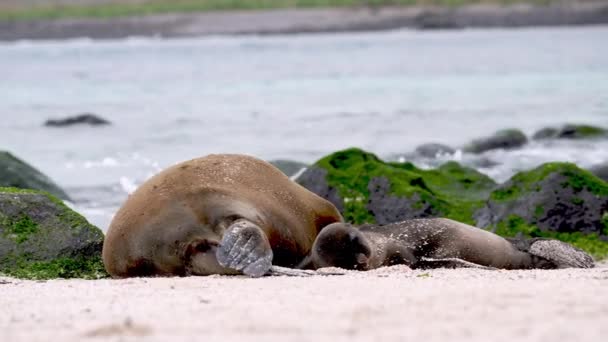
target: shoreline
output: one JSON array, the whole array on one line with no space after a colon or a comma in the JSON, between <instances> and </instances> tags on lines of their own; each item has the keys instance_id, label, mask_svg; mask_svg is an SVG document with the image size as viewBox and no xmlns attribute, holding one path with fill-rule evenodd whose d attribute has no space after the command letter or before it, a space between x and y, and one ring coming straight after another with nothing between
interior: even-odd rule
<instances>
[{"instance_id":1,"label":"shoreline","mask_svg":"<svg viewBox=\"0 0 608 342\"><path fill-rule=\"evenodd\" d=\"M376 9L362 8L298 9L287 9L244 11L228 11L166 14L132 17L121 17L106 19L88 18L48 19L0 21L0 41L66 39L81 38L104 39L118 39L136 36L172 38L217 35L264 35L372 31L402 29L445 29L546 26L589 25L608 23L608 2L591 1L579 3L560 3L544 6L517 4L509 6L481 4L456 7L417 6L407 7L389 7Z\"/></svg>"}]
</instances>

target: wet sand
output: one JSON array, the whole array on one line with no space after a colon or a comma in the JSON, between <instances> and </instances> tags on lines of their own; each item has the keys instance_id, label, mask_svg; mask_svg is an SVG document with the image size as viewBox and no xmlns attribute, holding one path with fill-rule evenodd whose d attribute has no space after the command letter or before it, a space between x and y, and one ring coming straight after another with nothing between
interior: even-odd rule
<instances>
[{"instance_id":1,"label":"wet sand","mask_svg":"<svg viewBox=\"0 0 608 342\"><path fill-rule=\"evenodd\" d=\"M184 14L170 14L104 19L87 18L75 19L0 21L0 40L8 41L26 39L63 39L85 37L100 39L110 39L137 36L179 37L236 34L292 34L297 33L363 31L409 28L420 29L448 29L472 27L512 27L535 26L608 24L608 1L565 2L546 6L536 6L527 4L501 5L482 4L453 7L416 6L410 7L319 9L290 9L272 10L215 12Z\"/></svg>"},{"instance_id":2,"label":"wet sand","mask_svg":"<svg viewBox=\"0 0 608 342\"><path fill-rule=\"evenodd\" d=\"M218 276L178 278L146 278L119 280L55 280L39 282L0 277L0 341L127 341L136 340L167 341L195 340L208 341L239 341L243 340L288 341L445 341L453 340L490 341L603 341L608 333L608 265L604 263L595 269L536 270L530 271L497 271L474 269L415 271L399 266L367 272L353 272L343 276L283 277L268 277L257 279Z\"/></svg>"}]
</instances>

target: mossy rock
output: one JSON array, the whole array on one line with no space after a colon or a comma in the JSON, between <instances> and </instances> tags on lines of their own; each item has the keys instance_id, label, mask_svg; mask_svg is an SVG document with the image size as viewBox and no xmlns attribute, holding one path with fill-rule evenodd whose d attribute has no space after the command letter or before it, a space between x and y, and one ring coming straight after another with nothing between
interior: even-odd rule
<instances>
[{"instance_id":1,"label":"mossy rock","mask_svg":"<svg viewBox=\"0 0 608 342\"><path fill-rule=\"evenodd\" d=\"M547 163L533 170L519 173L493 191L484 208L476 212L476 222L479 227L491 227L495 229L512 217L518 217L522 219L524 224L532 226L543 232L568 233L576 232L585 234L594 233L602 236L608 233L604 216L608 209L608 184L588 171L579 168L575 165L570 163Z\"/></svg>"},{"instance_id":2,"label":"mossy rock","mask_svg":"<svg viewBox=\"0 0 608 342\"><path fill-rule=\"evenodd\" d=\"M5 151L0 151L0 187L14 187L24 189L31 189L44 191L62 199L69 200L68 195L50 179L39 171L30 165L14 156L10 153Z\"/></svg>"},{"instance_id":3,"label":"mossy rock","mask_svg":"<svg viewBox=\"0 0 608 342\"><path fill-rule=\"evenodd\" d=\"M41 279L58 278L96 278L108 276L101 261L101 251L103 243L103 233L96 227L87 222L83 217L69 208L60 200L45 192L12 188L0 188L0 274L25 278Z\"/></svg>"},{"instance_id":4,"label":"mossy rock","mask_svg":"<svg viewBox=\"0 0 608 342\"><path fill-rule=\"evenodd\" d=\"M590 233L586 234L581 232L566 232L544 231L540 229L535 225L527 223L525 219L519 216L512 214L507 217L497 224L494 230L496 234L506 237L512 237L517 238L513 241L524 241L529 238L547 238L560 240L571 244L589 253L594 259L599 260L608 258L608 240L606 237L606 230L602 233ZM608 215L603 216L608 220Z\"/></svg>"},{"instance_id":5,"label":"mossy rock","mask_svg":"<svg viewBox=\"0 0 608 342\"><path fill-rule=\"evenodd\" d=\"M358 224L365 223L385 223L401 221L405 219L427 217L449 217L462 222L473 223L473 213L483 206L484 200L496 185L490 178L472 169L466 168L454 162L449 162L433 170L422 170L409 163L384 162L375 155L356 148L352 148L331 154L318 161L298 178L297 182L310 190L331 201L340 210L347 221Z\"/></svg>"},{"instance_id":6,"label":"mossy rock","mask_svg":"<svg viewBox=\"0 0 608 342\"><path fill-rule=\"evenodd\" d=\"M553 127L547 127L539 130L533 135L533 139L537 140L550 139L587 139L608 137L608 130L597 126L585 125L567 124L559 128Z\"/></svg>"},{"instance_id":7,"label":"mossy rock","mask_svg":"<svg viewBox=\"0 0 608 342\"><path fill-rule=\"evenodd\" d=\"M525 134L521 131L517 129L504 129L497 132L490 136L474 140L468 144L463 149L464 152L479 154L490 150L499 149L512 149L520 147L526 144L528 140Z\"/></svg>"}]
</instances>

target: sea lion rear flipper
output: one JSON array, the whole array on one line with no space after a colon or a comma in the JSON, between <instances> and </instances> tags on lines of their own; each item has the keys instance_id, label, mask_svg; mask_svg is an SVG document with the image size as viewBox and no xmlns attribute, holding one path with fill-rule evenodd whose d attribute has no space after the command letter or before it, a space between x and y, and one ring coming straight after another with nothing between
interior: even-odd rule
<instances>
[{"instance_id":1,"label":"sea lion rear flipper","mask_svg":"<svg viewBox=\"0 0 608 342\"><path fill-rule=\"evenodd\" d=\"M528 253L534 256L541 257L550 261L555 264L559 268L566 268L570 267L579 268L591 268L595 267L593 258L585 252L565 242L549 239L536 239L531 242Z\"/></svg>"},{"instance_id":2,"label":"sea lion rear flipper","mask_svg":"<svg viewBox=\"0 0 608 342\"><path fill-rule=\"evenodd\" d=\"M216 254L217 260L222 266L240 271L247 275L254 277L260 277L267 273L272 265L273 253L267 238L263 231L256 224L244 219L240 219L231 224L226 230Z\"/></svg>"}]
</instances>

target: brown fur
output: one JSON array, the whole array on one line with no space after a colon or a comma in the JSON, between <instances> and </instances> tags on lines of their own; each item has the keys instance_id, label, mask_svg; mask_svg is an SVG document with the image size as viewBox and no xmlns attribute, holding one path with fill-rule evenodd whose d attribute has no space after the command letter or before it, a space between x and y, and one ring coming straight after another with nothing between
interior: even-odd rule
<instances>
[{"instance_id":1,"label":"brown fur","mask_svg":"<svg viewBox=\"0 0 608 342\"><path fill-rule=\"evenodd\" d=\"M333 205L292 181L277 169L268 163L249 156L227 155L216 155L190 160L166 169L143 184L131 195L116 214L107 233L103 250L103 261L108 272L115 277L122 277L142 275L181 275L193 273L200 273L190 267L192 259L219 244L225 228L237 219L244 218L258 225L268 237L274 255L273 264L292 267L302 260L309 252L318 233L325 225L343 220ZM214 273L233 273L217 265L210 265L205 272Z\"/></svg>"}]
</instances>

